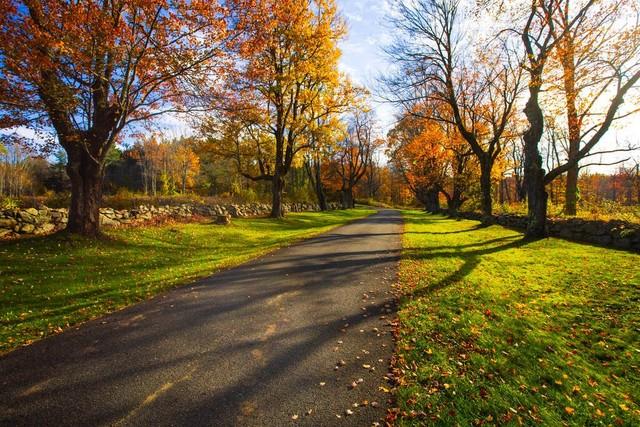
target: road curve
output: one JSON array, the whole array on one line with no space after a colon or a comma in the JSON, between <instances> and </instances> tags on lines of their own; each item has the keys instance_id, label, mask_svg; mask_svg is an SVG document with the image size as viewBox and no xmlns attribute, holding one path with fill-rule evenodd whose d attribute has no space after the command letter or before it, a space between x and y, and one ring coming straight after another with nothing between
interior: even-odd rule
<instances>
[{"instance_id":1,"label":"road curve","mask_svg":"<svg viewBox=\"0 0 640 427\"><path fill-rule=\"evenodd\" d=\"M82 425L275 426L298 425L323 426L369 426L384 419L388 396L383 389L393 344L389 322L393 304L389 287L396 277L401 245L402 219L398 211L383 210L371 216L184 287L162 294L152 299L0 357L0 425Z\"/></svg>"}]
</instances>

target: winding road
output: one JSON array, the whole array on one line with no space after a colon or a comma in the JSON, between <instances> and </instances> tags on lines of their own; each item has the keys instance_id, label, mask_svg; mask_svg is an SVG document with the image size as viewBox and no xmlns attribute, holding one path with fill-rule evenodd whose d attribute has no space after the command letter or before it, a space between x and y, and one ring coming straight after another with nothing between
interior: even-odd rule
<instances>
[{"instance_id":1,"label":"winding road","mask_svg":"<svg viewBox=\"0 0 640 427\"><path fill-rule=\"evenodd\" d=\"M401 246L402 222L399 211L383 210L371 216L194 283L28 346L0 358L0 425L82 425L275 426L298 425L321 426L369 426L384 419L388 396L384 390L393 344L390 322L394 312L391 285L396 278Z\"/></svg>"}]
</instances>

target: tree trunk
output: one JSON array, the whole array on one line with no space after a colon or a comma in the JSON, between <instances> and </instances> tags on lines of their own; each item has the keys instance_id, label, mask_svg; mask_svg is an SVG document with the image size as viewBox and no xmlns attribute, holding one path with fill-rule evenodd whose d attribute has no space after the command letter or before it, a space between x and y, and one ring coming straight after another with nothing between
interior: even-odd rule
<instances>
[{"instance_id":1,"label":"tree trunk","mask_svg":"<svg viewBox=\"0 0 640 427\"><path fill-rule=\"evenodd\" d=\"M439 195L440 193L439 189L431 188L423 188L415 192L416 198L422 203L425 208L425 210L431 213L437 213L441 212Z\"/></svg>"},{"instance_id":2,"label":"tree trunk","mask_svg":"<svg viewBox=\"0 0 640 427\"><path fill-rule=\"evenodd\" d=\"M546 223L548 195L545 188L544 179L545 171L539 165L531 165L527 180L528 210L528 224L526 234L529 237L544 237L546 234Z\"/></svg>"},{"instance_id":3,"label":"tree trunk","mask_svg":"<svg viewBox=\"0 0 640 427\"><path fill-rule=\"evenodd\" d=\"M577 212L578 190L578 182L579 168L577 164L571 168L567 172L566 180L565 197L565 204L564 211L566 215L576 216Z\"/></svg>"},{"instance_id":4,"label":"tree trunk","mask_svg":"<svg viewBox=\"0 0 640 427\"><path fill-rule=\"evenodd\" d=\"M453 193L450 199L447 200L447 207L450 215L455 217L458 215L458 211L462 204L463 200L462 192L458 186L454 184Z\"/></svg>"},{"instance_id":5,"label":"tree trunk","mask_svg":"<svg viewBox=\"0 0 640 427\"><path fill-rule=\"evenodd\" d=\"M342 205L343 209L349 209L354 207L353 189L351 187L347 187L347 188L342 190Z\"/></svg>"},{"instance_id":6,"label":"tree trunk","mask_svg":"<svg viewBox=\"0 0 640 427\"><path fill-rule=\"evenodd\" d=\"M568 161L576 161L576 164L567 171L567 175L565 191L565 214L575 216L577 212L578 181L579 167L577 161L580 144L581 125L578 113L577 106L576 74L575 57L575 47L572 35L569 33L562 38L563 53L560 57L563 70L563 74L567 113L567 123L569 134L569 144Z\"/></svg>"},{"instance_id":7,"label":"tree trunk","mask_svg":"<svg viewBox=\"0 0 640 427\"><path fill-rule=\"evenodd\" d=\"M328 209L328 204L326 199L326 195L322 184L319 180L316 184L316 194L318 201L319 206L321 211L327 211Z\"/></svg>"},{"instance_id":8,"label":"tree trunk","mask_svg":"<svg viewBox=\"0 0 640 427\"><path fill-rule=\"evenodd\" d=\"M542 166L542 157L539 151L538 145L544 130L544 120L542 112L538 103L538 95L541 88L533 82L530 86L530 97L525 107L524 111L529 123L529 127L524 135L525 169L524 185L526 186L528 206L528 223L526 232L526 236L532 238L544 237L546 234L546 219L548 195L545 188L545 171Z\"/></svg>"},{"instance_id":9,"label":"tree trunk","mask_svg":"<svg viewBox=\"0 0 640 427\"><path fill-rule=\"evenodd\" d=\"M315 176L314 182L315 184L315 190L318 201L321 211L328 211L328 204L326 199L326 195L324 191L324 187L322 182L321 165L317 160L313 165Z\"/></svg>"},{"instance_id":10,"label":"tree trunk","mask_svg":"<svg viewBox=\"0 0 640 427\"><path fill-rule=\"evenodd\" d=\"M481 160L481 175L480 179L481 189L481 208L483 216L485 220L489 220L492 215L492 194L491 177L492 163L490 158L486 158Z\"/></svg>"},{"instance_id":11,"label":"tree trunk","mask_svg":"<svg viewBox=\"0 0 640 427\"><path fill-rule=\"evenodd\" d=\"M427 211L434 213L438 213L441 211L440 204L439 195L439 191L434 189L430 189L426 194L425 205Z\"/></svg>"},{"instance_id":12,"label":"tree trunk","mask_svg":"<svg viewBox=\"0 0 640 427\"><path fill-rule=\"evenodd\" d=\"M100 233L99 210L102 194L102 184L104 173L104 168L92 159L80 148L76 150L68 153L67 173L71 181L71 187L72 191L68 222L66 230L72 233L90 237L97 237Z\"/></svg>"},{"instance_id":13,"label":"tree trunk","mask_svg":"<svg viewBox=\"0 0 640 427\"><path fill-rule=\"evenodd\" d=\"M272 182L272 209L270 217L273 218L283 218L284 214L282 206L282 195L284 187L284 180L280 174L276 173L273 177Z\"/></svg>"}]
</instances>

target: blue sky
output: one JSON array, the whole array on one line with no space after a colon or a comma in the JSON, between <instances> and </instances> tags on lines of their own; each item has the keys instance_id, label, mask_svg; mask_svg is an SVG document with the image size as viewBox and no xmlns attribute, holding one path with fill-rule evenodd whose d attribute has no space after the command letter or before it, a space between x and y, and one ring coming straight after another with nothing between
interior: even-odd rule
<instances>
[{"instance_id":1,"label":"blue sky","mask_svg":"<svg viewBox=\"0 0 640 427\"><path fill-rule=\"evenodd\" d=\"M389 71L389 64L385 59L381 48L390 42L389 32L385 25L385 18L391 10L391 0L336 0L348 25L348 34L346 39L340 44L343 52L340 65L341 70L349 74L356 83L366 86L373 90L376 84L375 79L379 75ZM382 126L383 131L387 131L393 122L393 106L376 102L375 107Z\"/></svg>"},{"instance_id":2,"label":"blue sky","mask_svg":"<svg viewBox=\"0 0 640 427\"><path fill-rule=\"evenodd\" d=\"M372 91L376 86L375 78L379 75L389 71L391 65L386 61L382 48L391 41L390 31L385 22L385 18L392 10L393 0L337 0L338 5L348 24L348 35L341 45L343 53L340 66L341 70L349 74L357 83L368 86ZM617 144L625 146L630 143L640 146L640 123L636 122L638 116L615 124L595 151L615 148ZM389 104L376 103L375 108L384 133L390 129L394 122L394 108ZM604 160L608 162L632 157L639 158L640 154L637 150L634 154L620 153L606 156ZM610 172L614 167L601 166L589 168L593 171ZM601 160L597 157L590 160ZM628 102L635 102L632 98Z\"/></svg>"}]
</instances>

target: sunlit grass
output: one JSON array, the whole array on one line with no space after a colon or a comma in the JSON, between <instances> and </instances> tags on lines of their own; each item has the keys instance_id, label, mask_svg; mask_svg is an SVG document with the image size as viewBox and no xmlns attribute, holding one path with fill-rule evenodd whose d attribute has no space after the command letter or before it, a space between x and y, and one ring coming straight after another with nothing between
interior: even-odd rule
<instances>
[{"instance_id":1,"label":"sunlit grass","mask_svg":"<svg viewBox=\"0 0 640 427\"><path fill-rule=\"evenodd\" d=\"M405 293L400 310L401 330L398 344L399 368L404 374L398 393L401 425L437 424L441 425L524 424L557 425L640 425L640 255L555 239L524 242L520 233L497 226L481 228L473 221L459 221L408 210L405 216L404 256L401 265L401 286Z\"/></svg>"},{"instance_id":2,"label":"sunlit grass","mask_svg":"<svg viewBox=\"0 0 640 427\"><path fill-rule=\"evenodd\" d=\"M290 214L285 220L257 219L236 219L231 226L221 226L205 223L182 224L108 231L108 239L97 241L60 235L9 242L0 244L0 352L9 350L70 326L150 297L164 290L211 274L223 268L236 265L298 239L320 233L343 223L372 214L371 210L359 209L324 213L304 213Z\"/></svg>"}]
</instances>

